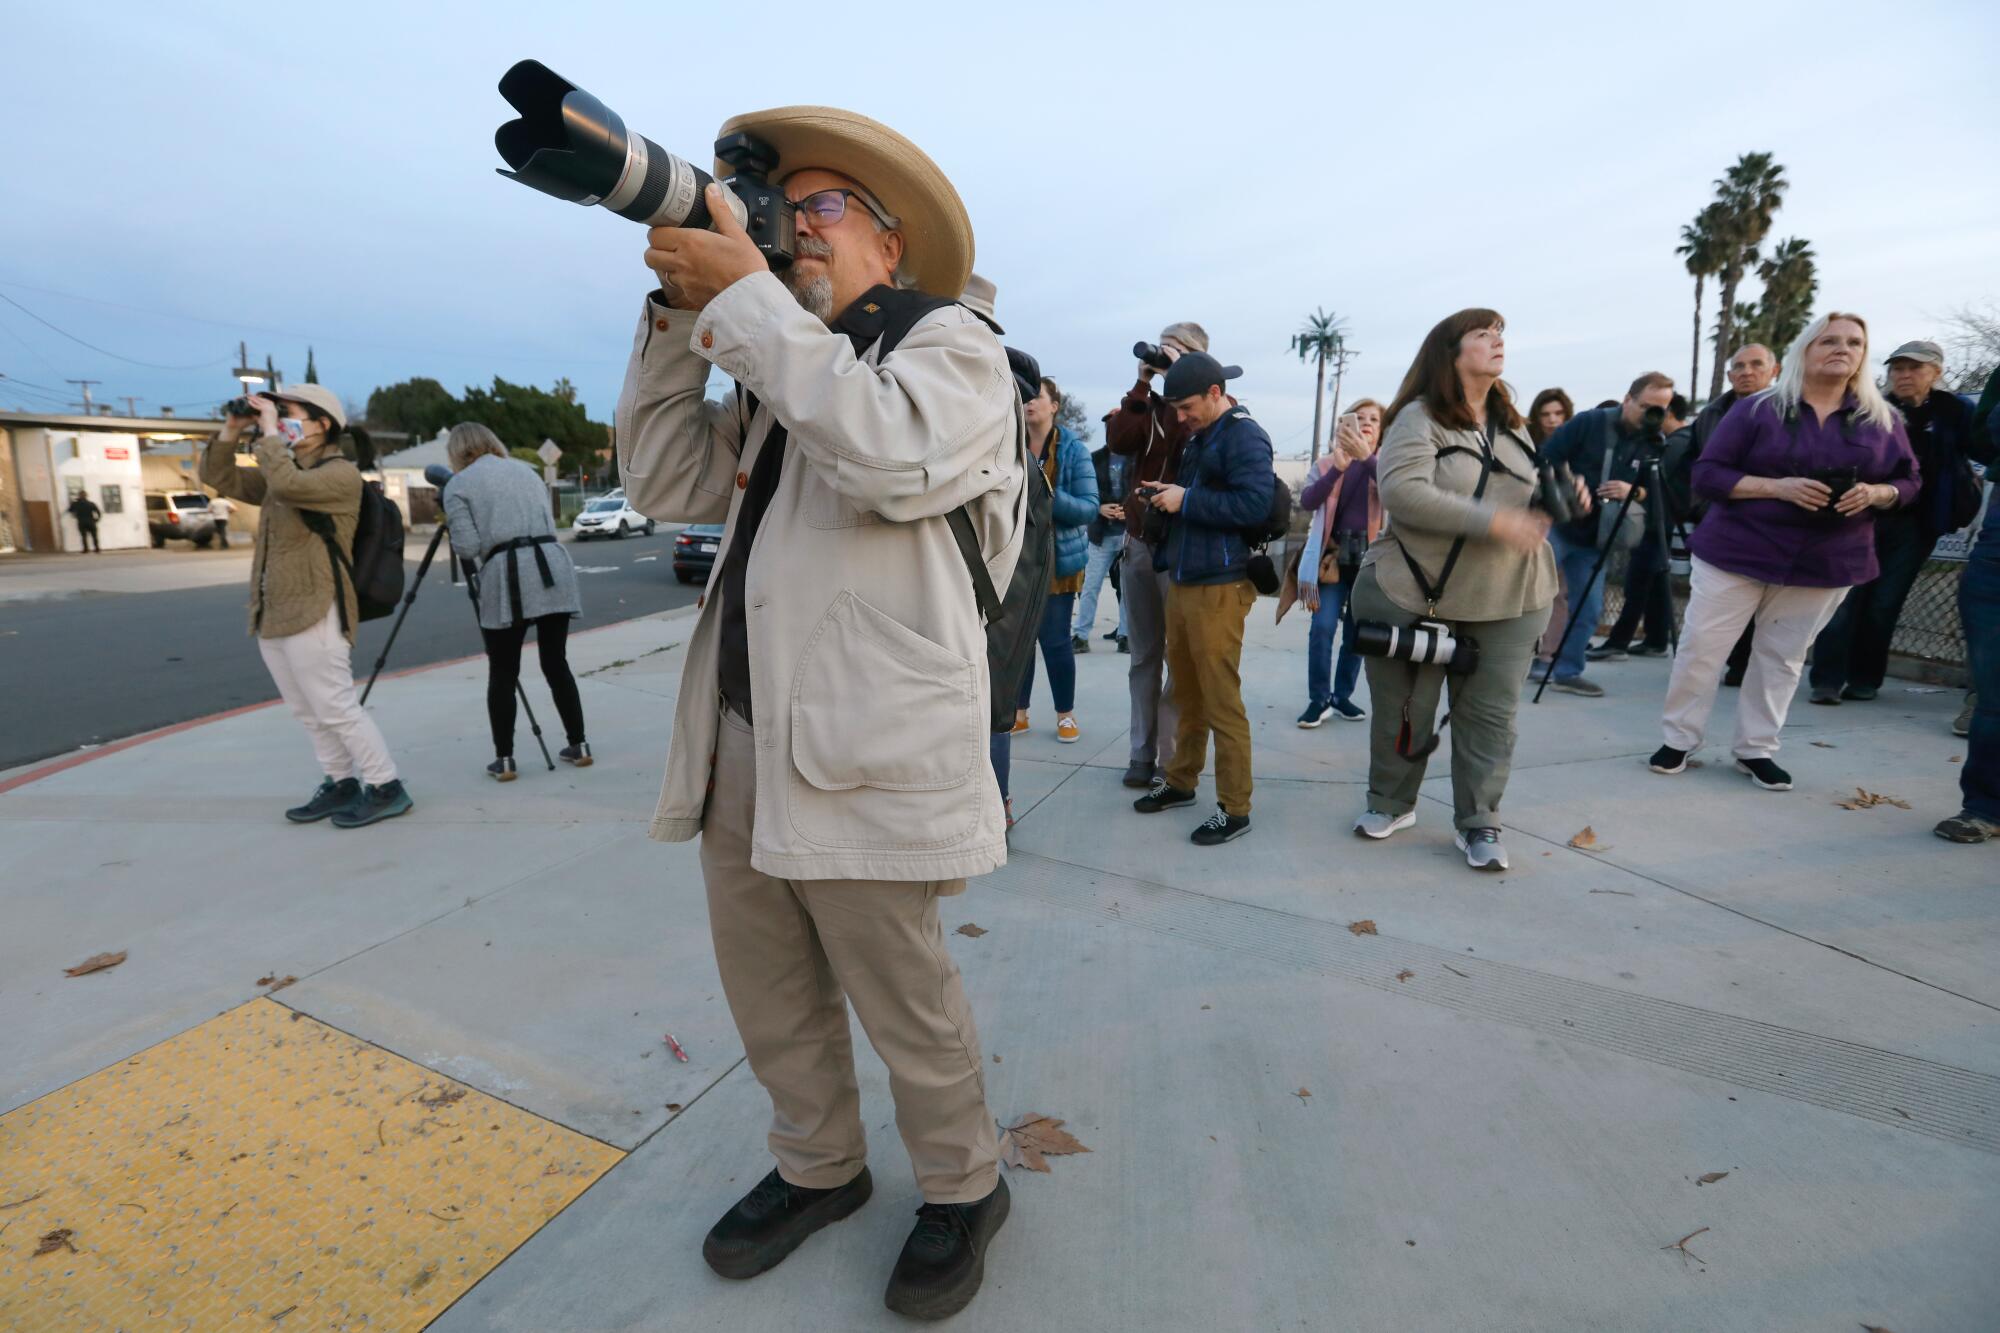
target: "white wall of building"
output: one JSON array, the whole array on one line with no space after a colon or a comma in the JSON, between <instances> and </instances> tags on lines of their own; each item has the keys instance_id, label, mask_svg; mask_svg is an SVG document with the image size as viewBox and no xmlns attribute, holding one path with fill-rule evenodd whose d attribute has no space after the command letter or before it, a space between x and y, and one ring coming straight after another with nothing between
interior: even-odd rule
<instances>
[{"instance_id":1,"label":"white wall of building","mask_svg":"<svg viewBox=\"0 0 2000 1333\"><path fill-rule=\"evenodd\" d=\"M103 511L97 530L103 549L146 547L150 545L145 508L140 439L136 434L50 429L44 433L57 511L65 511L77 489L85 490ZM60 549L77 552L83 549L75 520L65 512L59 512Z\"/></svg>"}]
</instances>

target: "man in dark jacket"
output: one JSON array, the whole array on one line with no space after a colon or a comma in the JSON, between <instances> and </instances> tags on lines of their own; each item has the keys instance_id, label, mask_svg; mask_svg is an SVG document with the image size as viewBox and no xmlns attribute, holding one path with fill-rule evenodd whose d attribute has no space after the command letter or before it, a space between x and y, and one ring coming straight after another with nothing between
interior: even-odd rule
<instances>
[{"instance_id":1,"label":"man in dark jacket","mask_svg":"<svg viewBox=\"0 0 2000 1333\"><path fill-rule=\"evenodd\" d=\"M1875 700L1885 679L1891 642L1901 610L1938 539L1950 526L1949 512L1960 458L1976 457L1973 410L1954 393L1935 389L1943 370L1943 351L1935 341L1910 341L1897 348L1888 359L1890 390L1886 398L1903 416L1909 441L1917 459L1921 488L1914 504L1877 515L1873 529L1880 574L1872 581L1853 588L1814 643L1809 681L1811 703L1824 705Z\"/></svg>"},{"instance_id":2,"label":"man in dark jacket","mask_svg":"<svg viewBox=\"0 0 2000 1333\"><path fill-rule=\"evenodd\" d=\"M94 551L101 553L101 542L98 535L98 523L101 513L99 506L89 498L87 492L79 490L66 510L76 522L79 532L81 548L86 551Z\"/></svg>"},{"instance_id":3,"label":"man in dark jacket","mask_svg":"<svg viewBox=\"0 0 2000 1333\"><path fill-rule=\"evenodd\" d=\"M1601 502L1589 513L1551 530L1550 539L1567 593L1575 628L1567 635L1557 656L1552 686L1559 691L1589 697L1602 697L1602 687L1584 677L1585 655L1600 618L1603 601L1603 576L1590 580L1600 553L1613 536L1608 527L1637 480L1636 444L1647 408L1667 409L1674 395L1671 378L1659 372L1650 372L1635 379L1619 406L1582 412L1558 429L1542 446L1542 458L1550 464L1567 464ZM1641 493L1634 505L1647 499Z\"/></svg>"},{"instance_id":4,"label":"man in dark jacket","mask_svg":"<svg viewBox=\"0 0 2000 1333\"><path fill-rule=\"evenodd\" d=\"M1129 459L1112 453L1107 444L1091 454L1100 500L1096 516L1088 523L1087 538L1090 545L1083 587L1077 598L1072 633L1072 648L1079 653L1091 652L1091 635L1094 630L1099 597L1106 576L1122 550L1125 538L1123 479L1129 470ZM1126 622L1121 599L1119 625L1106 638L1118 643L1122 652L1127 650Z\"/></svg>"},{"instance_id":5,"label":"man in dark jacket","mask_svg":"<svg viewBox=\"0 0 2000 1333\"><path fill-rule=\"evenodd\" d=\"M1962 571L1958 605L1965 636L1967 663L1974 688L1960 717L1969 744L1960 776L1963 801L1960 813L1939 823L1933 831L1950 841L1973 844L2000 839L2000 504L1989 495L1985 517ZM1990 464L2000 455L2000 372L1991 374L1975 411L1971 455Z\"/></svg>"},{"instance_id":6,"label":"man in dark jacket","mask_svg":"<svg viewBox=\"0 0 2000 1333\"><path fill-rule=\"evenodd\" d=\"M1225 393L1225 383L1242 372L1201 352L1182 355L1165 377L1162 393L1190 434L1176 468L1176 482L1145 482L1153 509L1172 518L1160 560L1171 582L1167 602L1167 646L1180 712L1172 759L1149 793L1135 802L1134 809L1146 814L1194 803L1211 731L1216 741L1217 810L1190 836L1197 845L1217 845L1248 833L1252 782L1250 729L1241 696L1240 663L1245 621L1257 595L1247 576L1251 551L1243 533L1267 520L1276 483L1269 435Z\"/></svg>"},{"instance_id":7,"label":"man in dark jacket","mask_svg":"<svg viewBox=\"0 0 2000 1333\"><path fill-rule=\"evenodd\" d=\"M1664 657L1670 652L1674 609L1667 577L1668 557L1656 537L1650 517L1643 536L1629 556L1625 570L1623 603L1619 615L1602 644L1589 648L1585 657L1590 661L1621 661L1631 656ZM1683 395L1674 394L1663 425L1663 458L1692 453L1692 423L1687 420L1691 408ZM1661 497L1662 503L1670 503L1668 519L1670 537L1681 501ZM1643 622L1644 640L1636 646L1631 641Z\"/></svg>"},{"instance_id":8,"label":"man in dark jacket","mask_svg":"<svg viewBox=\"0 0 2000 1333\"><path fill-rule=\"evenodd\" d=\"M1121 559L1121 586L1131 654L1128 676L1131 704L1130 761L1123 780L1127 787L1148 788L1171 759L1177 725L1172 674L1166 662L1165 608L1168 579L1155 569L1153 542L1148 539L1147 515L1153 515L1154 538L1158 538L1159 518L1147 503L1146 484L1173 480L1173 468L1188 435L1172 407L1150 386L1157 369L1141 361L1136 382L1106 423L1107 448L1129 460L1122 509L1127 537ZM1207 334L1197 323L1185 321L1167 326L1158 343L1170 359L1208 349Z\"/></svg>"},{"instance_id":9,"label":"man in dark jacket","mask_svg":"<svg viewBox=\"0 0 2000 1333\"><path fill-rule=\"evenodd\" d=\"M1776 355L1765 345L1753 343L1736 350L1726 370L1731 388L1703 408L1693 425L1693 448L1686 461L1690 469L1718 425L1736 403L1766 390L1774 383L1780 368ZM1743 631L1728 658L1722 684L1728 687L1740 687L1749 663L1755 628L1754 619ZM1697 519L1707 506L1699 501L1690 519Z\"/></svg>"}]
</instances>

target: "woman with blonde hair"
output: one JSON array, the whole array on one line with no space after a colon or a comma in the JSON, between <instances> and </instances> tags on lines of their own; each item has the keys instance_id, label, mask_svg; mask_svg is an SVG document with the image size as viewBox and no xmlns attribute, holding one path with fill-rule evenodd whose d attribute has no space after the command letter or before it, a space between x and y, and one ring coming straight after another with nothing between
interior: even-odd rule
<instances>
[{"instance_id":1,"label":"woman with blonde hair","mask_svg":"<svg viewBox=\"0 0 2000 1333\"><path fill-rule=\"evenodd\" d=\"M523 645L529 628L535 629L540 666L569 741L558 757L575 767L588 767L594 761L585 734L579 690L565 657L568 622L582 611L573 563L555 535L546 486L529 466L511 457L494 432L479 423L460 423L447 436L447 458L454 475L441 497L454 553L477 575L479 620L489 662L487 704L496 757L486 770L496 781L511 782L518 776L513 753L516 694Z\"/></svg>"},{"instance_id":2,"label":"woman with blonde hair","mask_svg":"<svg viewBox=\"0 0 2000 1333\"><path fill-rule=\"evenodd\" d=\"M1662 745L1649 761L1653 772L1679 774L1702 741L1729 648L1753 617L1758 628L1739 700L1733 752L1737 768L1764 790L1789 791L1792 777L1773 760L1809 646L1836 611L1849 588L1876 578L1875 515L1913 502L1920 488L1916 462L1901 419L1870 378L1867 327L1859 315L1832 311L1812 322L1789 348L1774 388L1736 404L1708 440L1691 473L1694 494L1713 502L1689 542L1692 557L1691 596L1665 702Z\"/></svg>"}]
</instances>

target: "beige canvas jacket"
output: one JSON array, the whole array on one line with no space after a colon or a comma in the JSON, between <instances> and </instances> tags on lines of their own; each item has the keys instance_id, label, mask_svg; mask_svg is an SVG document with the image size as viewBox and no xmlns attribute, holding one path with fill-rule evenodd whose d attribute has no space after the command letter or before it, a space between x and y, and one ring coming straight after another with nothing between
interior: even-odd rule
<instances>
[{"instance_id":1,"label":"beige canvas jacket","mask_svg":"<svg viewBox=\"0 0 2000 1333\"><path fill-rule=\"evenodd\" d=\"M337 455L317 467L299 468L281 436L261 437L254 446L257 468L237 465L233 445L211 440L201 457L201 481L230 499L263 507L254 542L249 609L250 633L262 638L288 637L316 626L326 615L335 594L334 568L325 541L307 527L298 510L315 510L331 515L342 550L351 552L364 481L353 463ZM353 585L344 575L340 581L346 612L347 638L351 644L357 619Z\"/></svg>"},{"instance_id":2,"label":"beige canvas jacket","mask_svg":"<svg viewBox=\"0 0 2000 1333\"><path fill-rule=\"evenodd\" d=\"M1532 498L1536 456L1524 428L1496 432L1496 461L1481 500L1471 498L1479 480L1481 432L1435 423L1419 400L1404 407L1390 426L1379 453L1377 481L1387 524L1364 558L1363 568L1372 567L1387 598L1419 616L1428 612L1426 600L1402 553L1406 550L1435 586L1457 537L1468 538L1434 613L1447 621L1508 620L1552 604L1557 584L1553 550L1545 542L1528 556L1488 537L1493 513L1502 508L1526 509Z\"/></svg>"},{"instance_id":3,"label":"beige canvas jacket","mask_svg":"<svg viewBox=\"0 0 2000 1333\"><path fill-rule=\"evenodd\" d=\"M985 635L968 572L943 515L969 501L994 584L1004 590L1020 553L1026 503L1015 390L1000 343L976 317L955 304L926 315L884 361L877 345L857 359L850 341L802 309L775 276L762 272L730 286L697 316L647 299L615 420L621 473L632 506L662 522L724 522L723 552L734 538L741 496L775 417L790 434L781 481L757 532L746 572L745 603L758 766L752 863L761 872L786 879L953 880L986 873L1005 863L1005 818L990 763ZM700 830L719 724L719 559L687 650L667 766L650 835L665 842L692 839ZM746 421L737 395L703 397L712 364L757 398L756 414Z\"/></svg>"}]
</instances>

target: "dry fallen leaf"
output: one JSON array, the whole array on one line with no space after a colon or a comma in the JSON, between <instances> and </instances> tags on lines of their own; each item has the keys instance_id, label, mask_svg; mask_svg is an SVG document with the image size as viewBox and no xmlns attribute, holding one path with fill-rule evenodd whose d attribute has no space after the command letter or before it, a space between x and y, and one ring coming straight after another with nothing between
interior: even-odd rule
<instances>
[{"instance_id":1,"label":"dry fallen leaf","mask_svg":"<svg viewBox=\"0 0 2000 1333\"><path fill-rule=\"evenodd\" d=\"M1597 838L1591 826L1586 826L1568 841L1568 846L1575 849L1591 849L1597 846Z\"/></svg>"},{"instance_id":2,"label":"dry fallen leaf","mask_svg":"<svg viewBox=\"0 0 2000 1333\"><path fill-rule=\"evenodd\" d=\"M1882 805L1892 806L1905 810L1912 809L1907 802L1892 796L1870 792L1857 786L1855 799L1835 803L1841 808L1851 810L1860 810Z\"/></svg>"},{"instance_id":3,"label":"dry fallen leaf","mask_svg":"<svg viewBox=\"0 0 2000 1333\"><path fill-rule=\"evenodd\" d=\"M1706 1173L1699 1177L1696 1182L1698 1186L1716 1183L1730 1175L1728 1171Z\"/></svg>"},{"instance_id":4,"label":"dry fallen leaf","mask_svg":"<svg viewBox=\"0 0 2000 1333\"><path fill-rule=\"evenodd\" d=\"M967 923L957 928L955 933L970 938L977 938L989 932L973 923Z\"/></svg>"},{"instance_id":5,"label":"dry fallen leaf","mask_svg":"<svg viewBox=\"0 0 2000 1333\"><path fill-rule=\"evenodd\" d=\"M40 1237L38 1246L33 1253L34 1258L66 1248L71 1253L79 1252L70 1240L74 1233L70 1228L60 1228L49 1232Z\"/></svg>"},{"instance_id":6,"label":"dry fallen leaf","mask_svg":"<svg viewBox=\"0 0 2000 1333\"><path fill-rule=\"evenodd\" d=\"M1403 982L1413 977L1416 973L1407 969L1399 971L1396 975L1396 980Z\"/></svg>"},{"instance_id":7,"label":"dry fallen leaf","mask_svg":"<svg viewBox=\"0 0 2000 1333\"><path fill-rule=\"evenodd\" d=\"M452 1104L464 1098L468 1091L462 1087L441 1087L436 1094L429 1096L419 1095L416 1099L419 1104L429 1107L436 1108Z\"/></svg>"},{"instance_id":8,"label":"dry fallen leaf","mask_svg":"<svg viewBox=\"0 0 2000 1333\"><path fill-rule=\"evenodd\" d=\"M1003 1128L1000 1140L1001 1160L1011 1167L1050 1173L1045 1157L1078 1154L1092 1151L1062 1128L1065 1122L1039 1114L1031 1114L1017 1124Z\"/></svg>"},{"instance_id":9,"label":"dry fallen leaf","mask_svg":"<svg viewBox=\"0 0 2000 1333\"><path fill-rule=\"evenodd\" d=\"M1669 1245L1661 1247L1662 1250L1678 1250L1683 1256L1683 1262L1690 1258L1698 1262L1706 1262L1686 1248L1689 1241L1709 1231L1710 1227L1704 1226Z\"/></svg>"},{"instance_id":10,"label":"dry fallen leaf","mask_svg":"<svg viewBox=\"0 0 2000 1333\"><path fill-rule=\"evenodd\" d=\"M1309 1089L1301 1087L1292 1095L1300 1099L1303 1104L1309 1100L1313 1095Z\"/></svg>"},{"instance_id":11,"label":"dry fallen leaf","mask_svg":"<svg viewBox=\"0 0 2000 1333\"><path fill-rule=\"evenodd\" d=\"M1348 928L1352 934L1357 936L1366 935L1373 935L1378 934L1375 923L1371 920L1364 919L1350 924Z\"/></svg>"},{"instance_id":12,"label":"dry fallen leaf","mask_svg":"<svg viewBox=\"0 0 2000 1333\"><path fill-rule=\"evenodd\" d=\"M677 1113L683 1109L682 1104L678 1103L667 1103L664 1108L670 1112Z\"/></svg>"},{"instance_id":13,"label":"dry fallen leaf","mask_svg":"<svg viewBox=\"0 0 2000 1333\"><path fill-rule=\"evenodd\" d=\"M281 978L273 974L262 977L255 983L259 986L268 988L267 994L287 987L297 982L298 978L294 975L287 975Z\"/></svg>"},{"instance_id":14,"label":"dry fallen leaf","mask_svg":"<svg viewBox=\"0 0 2000 1333\"><path fill-rule=\"evenodd\" d=\"M1821 740L1814 740L1809 743L1814 747L1832 749L1838 747L1832 743Z\"/></svg>"},{"instance_id":15,"label":"dry fallen leaf","mask_svg":"<svg viewBox=\"0 0 2000 1333\"><path fill-rule=\"evenodd\" d=\"M127 951L121 951L96 954L75 966L65 969L65 976L75 977L115 967L127 960Z\"/></svg>"}]
</instances>

